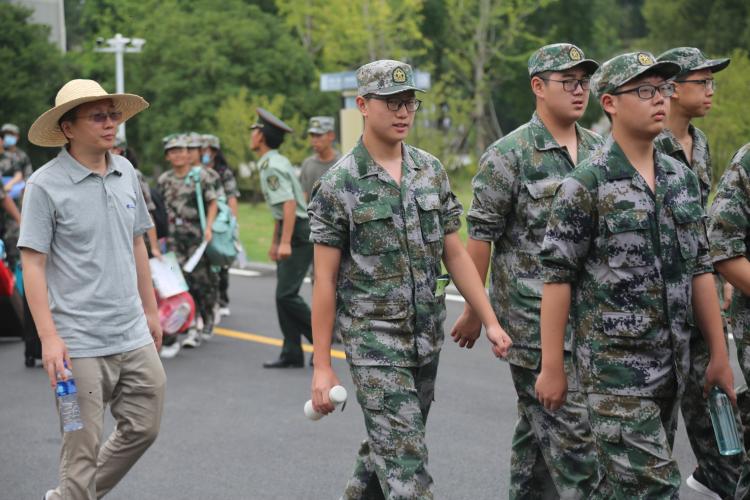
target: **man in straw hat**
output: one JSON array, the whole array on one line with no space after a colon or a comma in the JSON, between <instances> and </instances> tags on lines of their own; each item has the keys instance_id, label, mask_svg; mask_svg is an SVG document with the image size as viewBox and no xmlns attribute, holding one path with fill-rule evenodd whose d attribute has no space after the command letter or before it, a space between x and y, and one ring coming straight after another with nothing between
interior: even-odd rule
<instances>
[{"instance_id":1,"label":"man in straw hat","mask_svg":"<svg viewBox=\"0 0 750 500\"><path fill-rule=\"evenodd\" d=\"M152 225L133 166L124 158L110 153L118 125L149 106L139 95L109 94L95 81L76 79L65 84L57 94L54 107L40 116L29 130L29 140L39 146L62 147L57 157L36 171L29 179L25 196L19 246L21 250L28 301L42 344L43 363L53 388L58 378L66 379L65 364L73 373L78 389L82 429L63 433L58 488L47 492L45 499L93 499L102 497L116 485L156 438L161 420L166 378L158 354L162 337L143 235ZM108 403L117 424L106 442L100 445L103 414Z\"/></svg>"},{"instance_id":2,"label":"man in straw hat","mask_svg":"<svg viewBox=\"0 0 750 500\"><path fill-rule=\"evenodd\" d=\"M564 179L554 198L540 257L546 274L541 309L542 370L536 385L538 398L547 409L555 411L565 399L566 380L563 368L563 349L566 325L571 311L577 367L598 454L616 498L675 498L679 495L680 477L678 465L672 454L678 405L689 373L690 329L687 322L690 306L709 347L710 361L705 374L704 391L718 385L735 401L732 372L723 335L722 320L712 274L698 179L685 164L655 150L653 140L664 128L674 85L669 80L681 71L678 64L668 61L657 62L651 53L635 52L617 56L603 63L592 78L592 87L612 125L612 133L601 148Z\"/></svg>"}]
</instances>

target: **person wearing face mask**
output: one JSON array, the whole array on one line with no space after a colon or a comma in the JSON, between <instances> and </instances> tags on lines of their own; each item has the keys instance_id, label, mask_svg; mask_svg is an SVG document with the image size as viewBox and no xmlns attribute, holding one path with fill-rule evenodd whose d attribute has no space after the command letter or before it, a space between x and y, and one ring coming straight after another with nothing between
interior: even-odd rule
<instances>
[{"instance_id":1,"label":"person wearing face mask","mask_svg":"<svg viewBox=\"0 0 750 500\"><path fill-rule=\"evenodd\" d=\"M5 193L9 194L20 211L22 194L13 187L20 187L18 183L22 183L32 174L32 164L27 154L17 146L19 137L19 127L11 123L4 123L0 129L0 135L2 139L0 149L0 175L3 181L3 186ZM16 245L19 233L19 224L6 212L2 225L4 229L4 239L6 246L8 263L12 268L19 261L20 255Z\"/></svg>"},{"instance_id":2,"label":"person wearing face mask","mask_svg":"<svg viewBox=\"0 0 750 500\"><path fill-rule=\"evenodd\" d=\"M202 135L203 143L201 162L204 167L217 173L220 179L223 190L226 197L226 202L229 207L233 217L237 220L238 212L238 201L240 194L235 177L222 152L220 146L220 141L217 136L209 134ZM220 316L230 316L228 291L229 283L229 266L222 266L218 274L218 311Z\"/></svg>"}]
</instances>

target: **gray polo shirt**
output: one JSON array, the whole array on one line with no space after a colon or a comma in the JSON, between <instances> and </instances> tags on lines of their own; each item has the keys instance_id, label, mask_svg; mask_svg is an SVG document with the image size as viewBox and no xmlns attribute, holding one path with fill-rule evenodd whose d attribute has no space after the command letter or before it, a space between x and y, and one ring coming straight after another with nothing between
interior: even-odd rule
<instances>
[{"instance_id":1,"label":"gray polo shirt","mask_svg":"<svg viewBox=\"0 0 750 500\"><path fill-rule=\"evenodd\" d=\"M28 180L22 208L22 220L18 246L47 254L46 271L49 304L57 331L66 344L71 357L100 357L130 351L152 342L138 291L133 244L134 237L142 235L152 224L134 169L126 158L107 154L107 171L104 177L94 173L74 159L64 148L58 156L36 171Z\"/></svg>"}]
</instances>

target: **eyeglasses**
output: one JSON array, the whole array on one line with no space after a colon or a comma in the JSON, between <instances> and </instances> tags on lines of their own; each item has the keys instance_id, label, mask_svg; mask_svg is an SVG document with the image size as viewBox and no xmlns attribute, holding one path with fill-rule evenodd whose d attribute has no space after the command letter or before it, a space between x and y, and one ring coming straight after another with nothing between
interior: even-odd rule
<instances>
[{"instance_id":1,"label":"eyeglasses","mask_svg":"<svg viewBox=\"0 0 750 500\"><path fill-rule=\"evenodd\" d=\"M572 79L558 80L549 78L541 77L542 76L538 77L545 81L550 81L562 83L564 91L569 92L575 92L579 85L583 91L589 90L590 86L590 78L578 79Z\"/></svg>"},{"instance_id":2,"label":"eyeglasses","mask_svg":"<svg viewBox=\"0 0 750 500\"><path fill-rule=\"evenodd\" d=\"M400 110L403 105L408 112L414 112L418 110L420 106L422 101L415 98L405 99L389 98L391 97L371 95L370 98L371 98L385 102L388 109L395 112Z\"/></svg>"},{"instance_id":3,"label":"eyeglasses","mask_svg":"<svg viewBox=\"0 0 750 500\"><path fill-rule=\"evenodd\" d=\"M108 117L112 122L117 122L121 120L123 113L120 111L113 111L109 112L103 112L93 113L85 117L96 123L105 123Z\"/></svg>"},{"instance_id":4,"label":"eyeglasses","mask_svg":"<svg viewBox=\"0 0 750 500\"><path fill-rule=\"evenodd\" d=\"M657 91L663 97L671 97L675 91L674 83L666 83L656 86L648 84L639 86L632 89L609 93L612 95L619 95L627 93L636 92L639 98L643 100L648 100L653 98Z\"/></svg>"},{"instance_id":5,"label":"eyeglasses","mask_svg":"<svg viewBox=\"0 0 750 500\"><path fill-rule=\"evenodd\" d=\"M687 80L675 80L676 83L690 83L703 84L705 91L715 91L717 87L716 81L712 77L712 79Z\"/></svg>"}]
</instances>

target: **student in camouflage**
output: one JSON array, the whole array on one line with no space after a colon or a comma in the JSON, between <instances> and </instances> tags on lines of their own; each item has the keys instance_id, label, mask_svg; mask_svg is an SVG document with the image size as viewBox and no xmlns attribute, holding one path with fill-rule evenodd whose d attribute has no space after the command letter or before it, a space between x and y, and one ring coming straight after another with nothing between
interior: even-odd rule
<instances>
[{"instance_id":1,"label":"student in camouflage","mask_svg":"<svg viewBox=\"0 0 750 500\"><path fill-rule=\"evenodd\" d=\"M17 125L10 123L4 123L0 129L0 176L7 178L7 182L3 182L4 191L8 193L18 183L29 177L32 173L32 166L28 155L17 146L21 131ZM6 211L4 221L0 222L0 226L4 226L4 234L0 234L0 238L4 239L9 264L12 268L20 259L19 251L16 245L19 234L19 225L11 215ZM14 200L19 211L21 206L21 195Z\"/></svg>"},{"instance_id":2,"label":"student in camouflage","mask_svg":"<svg viewBox=\"0 0 750 500\"><path fill-rule=\"evenodd\" d=\"M201 158L201 162L207 169L215 171L219 176L224 193L226 198L226 202L235 220L238 215L238 201L240 194L235 176L227 163L221 150L220 141L217 136L209 134L202 135L203 142L203 146ZM218 302L220 309L220 314L226 316L230 315L228 291L229 283L229 266L222 266L218 274Z\"/></svg>"},{"instance_id":3,"label":"student in camouflage","mask_svg":"<svg viewBox=\"0 0 750 500\"><path fill-rule=\"evenodd\" d=\"M712 277L698 179L684 164L654 150L653 140L663 129L674 85L666 81L681 69L673 62L657 62L649 52L635 52L617 56L602 64L592 78L592 85L606 114L612 119L612 133L602 147L563 181L554 198L541 254L546 277L541 308L542 368L536 387L539 400L550 410L558 409L568 388L563 370L563 347L570 310L572 318L576 361L599 457L616 498L677 498L680 485L679 469L671 453L676 427L676 411L688 377L690 329L686 321L691 302L697 324L705 336L711 352L704 390L717 384L735 400L718 299Z\"/></svg>"},{"instance_id":4,"label":"student in camouflage","mask_svg":"<svg viewBox=\"0 0 750 500\"><path fill-rule=\"evenodd\" d=\"M519 418L514 431L511 452L510 498L530 498L543 495L542 491L556 491L561 498L587 498L606 495L606 483L598 471L593 439L588 424L585 396L576 389L578 384L570 350L570 331L566 337L565 367L571 390L564 405L556 412L549 412L537 400L534 388L540 365L539 311L543 281L539 256L553 195L563 178L572 171L577 163L589 157L602 141L599 136L575 123L584 113L588 102L590 77L599 65L594 60L586 59L579 48L566 42L541 47L529 58L528 67L532 90L536 99L536 110L529 122L492 144L481 158L479 171L473 181L474 196L467 220L469 227L468 249L483 281L487 274L493 244L490 298L495 312L513 340L513 347L507 356L518 397ZM480 333L481 323L467 303L451 334L456 341L471 347Z\"/></svg>"},{"instance_id":5,"label":"student in camouflage","mask_svg":"<svg viewBox=\"0 0 750 500\"><path fill-rule=\"evenodd\" d=\"M340 382L331 367L330 348L334 330L342 335L358 401L363 410L368 439L361 444L353 476L343 492L346 499L383 498L400 499L433 498L431 477L426 468L425 424L433 397L445 315L444 289L438 285L442 260L462 294L474 307L485 326L495 355L504 357L511 342L496 320L485 294L484 287L457 234L462 208L451 190L446 172L436 157L404 143L419 104L411 66L398 61L381 60L359 67L357 105L364 118L364 133L358 144L322 177L314 190L309 210L311 221L311 239L315 244L315 267L313 325L315 365L311 391L314 409L325 414L333 410L327 392Z\"/></svg>"},{"instance_id":6,"label":"student in camouflage","mask_svg":"<svg viewBox=\"0 0 750 500\"><path fill-rule=\"evenodd\" d=\"M309 240L310 229L306 206L301 187L290 161L278 151L286 134L293 131L285 123L263 108L257 108L258 120L252 127L250 142L251 149L258 155L261 189L275 221L269 258L277 263L277 283L275 293L278 321L284 337L283 347L278 359L264 363L264 368L300 368L304 366L304 357L301 342L302 335L312 343L311 310L299 292L312 260L312 245Z\"/></svg>"},{"instance_id":7,"label":"student in camouflage","mask_svg":"<svg viewBox=\"0 0 750 500\"><path fill-rule=\"evenodd\" d=\"M161 174L157 182L158 188L164 200L168 215L169 225L169 235L167 239L167 250L174 251L182 267L203 241L210 241L212 236L211 228L217 214L217 205L216 200L221 193L216 190L215 179L206 169L200 168L200 182L206 219L206 228L203 232L200 222L195 183L191 175L191 160L187 152L187 137L176 134L165 138L164 147L166 158L173 168ZM182 345L186 347L198 347L201 341L211 337L213 330L213 311L216 300L216 274L213 270L205 253L192 273L184 273L190 292L196 304L196 316L202 318L203 326L200 332L197 327L191 327Z\"/></svg>"},{"instance_id":8,"label":"student in camouflage","mask_svg":"<svg viewBox=\"0 0 750 500\"><path fill-rule=\"evenodd\" d=\"M731 326L736 345L739 364L746 382L750 381L750 321L750 266L747 243L750 237L750 143L743 146L734 156L719 182L716 195L709 213L709 240L711 244L711 255L716 270L735 287L734 296L730 307L732 320ZM750 497L750 464L745 460L734 497L739 500ZM742 420L746 420L750 415L745 413Z\"/></svg>"},{"instance_id":9,"label":"student in camouflage","mask_svg":"<svg viewBox=\"0 0 750 500\"><path fill-rule=\"evenodd\" d=\"M657 150L682 162L692 170L698 178L701 190L702 205L706 210L712 183L712 167L707 138L703 132L691 123L692 119L704 117L710 109L715 87L713 75L729 65L730 59L708 59L698 48L680 47L665 51L657 60L675 62L681 66L681 72L674 78L675 92L670 99L670 108L666 127L655 140ZM709 359L708 346L699 331L693 327L690 344L690 372L681 404L681 408L688 436L698 464L695 470L687 480L688 486L699 491L709 490L721 496L732 495L742 466L743 455L722 456L717 447L708 409L707 399L703 397L703 378ZM727 285L721 296L731 297L731 285Z\"/></svg>"}]
</instances>

